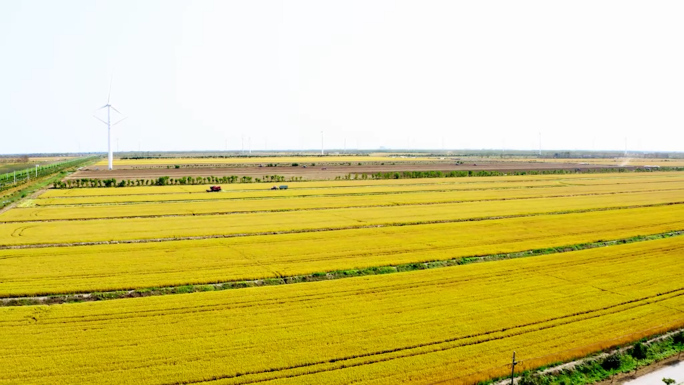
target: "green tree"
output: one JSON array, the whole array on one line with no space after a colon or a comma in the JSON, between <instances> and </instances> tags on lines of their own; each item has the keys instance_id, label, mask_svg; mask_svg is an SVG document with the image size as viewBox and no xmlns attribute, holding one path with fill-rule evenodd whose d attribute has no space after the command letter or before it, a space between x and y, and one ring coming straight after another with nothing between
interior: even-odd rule
<instances>
[{"instance_id":1,"label":"green tree","mask_svg":"<svg viewBox=\"0 0 684 385\"><path fill-rule=\"evenodd\" d=\"M640 342L637 342L630 351L630 355L636 359L638 360L642 360L646 358L647 358L647 356L648 350L646 346Z\"/></svg>"}]
</instances>

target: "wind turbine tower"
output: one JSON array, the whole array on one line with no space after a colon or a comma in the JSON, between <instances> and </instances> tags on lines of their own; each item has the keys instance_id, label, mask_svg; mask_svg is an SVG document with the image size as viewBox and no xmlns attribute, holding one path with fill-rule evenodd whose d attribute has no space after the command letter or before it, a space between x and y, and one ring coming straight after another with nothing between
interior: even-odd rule
<instances>
[{"instance_id":1,"label":"wind turbine tower","mask_svg":"<svg viewBox=\"0 0 684 385\"><path fill-rule=\"evenodd\" d=\"M541 133L540 131L538 135L539 141L539 145L538 154L540 158L542 155L542 146L541 137Z\"/></svg>"},{"instance_id":2,"label":"wind turbine tower","mask_svg":"<svg viewBox=\"0 0 684 385\"><path fill-rule=\"evenodd\" d=\"M110 104L111 88L111 81L110 83L110 88L108 96L107 104L99 108L98 110L107 108L107 119L106 121L102 119L95 115L93 116L103 123L107 125L108 131L108 170L113 170L113 154L111 144L111 127L119 123L128 117L124 117L113 123L111 121L111 110L114 110L117 114L124 115L120 112Z\"/></svg>"}]
</instances>

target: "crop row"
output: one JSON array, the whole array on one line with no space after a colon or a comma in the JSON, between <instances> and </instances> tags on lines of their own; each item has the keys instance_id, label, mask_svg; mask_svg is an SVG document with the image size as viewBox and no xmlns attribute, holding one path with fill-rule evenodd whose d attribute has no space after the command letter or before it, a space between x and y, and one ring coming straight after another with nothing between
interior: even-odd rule
<instances>
[{"instance_id":1,"label":"crop row","mask_svg":"<svg viewBox=\"0 0 684 385\"><path fill-rule=\"evenodd\" d=\"M2 274L0 297L129 289L272 278L330 271L412 263L540 249L669 232L684 229L684 207L679 205L548 216L538 216L474 222L449 223L244 237L144 243L0 250L0 270ZM79 233L74 231L74 237L79 240Z\"/></svg>"},{"instance_id":2,"label":"crop row","mask_svg":"<svg viewBox=\"0 0 684 385\"><path fill-rule=\"evenodd\" d=\"M558 199L557 204L560 209L572 198L608 205L622 205L672 202L684 199L684 181L680 186L676 184L651 184L635 185L581 186L523 189L486 190L476 191L441 191L411 192L399 194L346 195L338 196L275 197L268 199L228 199L169 202L144 202L133 204L110 204L67 206L57 205L19 208L0 214L0 222L11 222L53 220L70 220L108 218L147 217L169 215L194 215L239 213L263 211L284 211L363 207L437 204L462 202L462 210L478 207L489 208L508 207L514 203L507 203L502 206L497 201L523 199L533 199L530 203L519 202L521 210L541 202L546 204L546 200L539 201L534 198L551 198ZM493 201L467 204L464 203L479 201ZM539 209L544 210L546 206L542 205ZM581 196L593 195L593 198ZM485 214L493 212L485 210Z\"/></svg>"},{"instance_id":3,"label":"crop row","mask_svg":"<svg viewBox=\"0 0 684 385\"><path fill-rule=\"evenodd\" d=\"M392 193L418 192L429 191L465 191L477 189L503 189L558 186L558 182L548 181L534 181L491 185L487 183L467 184L469 185L443 183L439 184L424 184L391 186L371 186L336 188L300 188L296 186L286 189L271 190L271 185L262 185L260 189L236 191L228 189L220 193L206 194L206 186L201 187L205 190L180 193L145 195L136 194L132 195L127 194L103 196L51 198L47 197L38 200L37 204L41 206L113 203L138 202L164 202L186 200L217 200L274 197L329 196L358 195ZM661 182L661 184L684 184L684 181L668 182Z\"/></svg>"},{"instance_id":4,"label":"crop row","mask_svg":"<svg viewBox=\"0 0 684 385\"><path fill-rule=\"evenodd\" d=\"M0 368L0 383L66 384L71 383L145 383L149 384L188 383L243 384L269 380L278 384L339 384L362 381L385 385L401 382L428 383L455 377L504 375L511 351L516 350L518 359L527 360L544 352L550 355L532 362L542 364L574 357L656 331L684 325L684 289L681 282L683 238L677 238L554 255L399 274L295 285L78 304L0 309Z\"/></svg>"},{"instance_id":5,"label":"crop row","mask_svg":"<svg viewBox=\"0 0 684 385\"><path fill-rule=\"evenodd\" d=\"M388 226L455 221L468 221L495 217L537 215L577 210L595 210L607 207L617 207L662 204L681 201L681 194L675 192L652 194L631 194L588 196L483 202L475 202L423 205L350 208L286 212L266 212L224 215L103 219L95 221L43 222L11 222L0 224L0 246L158 239L217 236L233 236L266 233L315 231L380 226ZM663 220L678 224L684 217L684 204L663 207L648 207L635 212L651 211L663 214Z\"/></svg>"}]
</instances>

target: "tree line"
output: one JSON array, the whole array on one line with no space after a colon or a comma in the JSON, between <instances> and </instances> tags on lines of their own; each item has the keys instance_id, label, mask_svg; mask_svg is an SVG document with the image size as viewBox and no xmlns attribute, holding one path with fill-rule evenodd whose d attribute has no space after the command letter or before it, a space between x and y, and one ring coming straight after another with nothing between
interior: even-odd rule
<instances>
[{"instance_id":1,"label":"tree line","mask_svg":"<svg viewBox=\"0 0 684 385\"><path fill-rule=\"evenodd\" d=\"M287 177L279 175L268 175L261 178L254 178L250 176L241 176L231 175L229 176L196 176L198 177L189 176L174 178L167 176L163 176L156 179L132 179L116 180L115 178L103 179L84 178L59 181L53 182L53 187L57 189L82 188L100 188L123 187L152 186L181 185L225 184L242 183L270 183L285 182ZM290 177L287 181L296 181L301 181L303 177Z\"/></svg>"},{"instance_id":2,"label":"tree line","mask_svg":"<svg viewBox=\"0 0 684 385\"><path fill-rule=\"evenodd\" d=\"M292 176L288 178L281 175L267 175L260 178L231 175L229 176L187 176L175 178L164 176L154 179L131 179L117 180L113 178L107 179L79 178L54 182L53 187L57 189L84 188L133 187L140 186L191 185L213 184L262 183L294 182L303 180L302 176ZM601 173L634 172L679 171L684 171L684 167L662 167L658 169L649 169L637 168L633 169L621 168L573 169L530 170L522 171L457 170L449 171L410 171L366 173L351 173L341 176L336 176L334 180L372 180L395 179L436 178L483 177L518 175L574 174L579 173Z\"/></svg>"}]
</instances>

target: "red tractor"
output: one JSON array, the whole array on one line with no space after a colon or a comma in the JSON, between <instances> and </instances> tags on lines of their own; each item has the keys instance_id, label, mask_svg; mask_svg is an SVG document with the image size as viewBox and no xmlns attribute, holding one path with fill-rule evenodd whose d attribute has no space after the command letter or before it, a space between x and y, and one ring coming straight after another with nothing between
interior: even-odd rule
<instances>
[{"instance_id":1,"label":"red tractor","mask_svg":"<svg viewBox=\"0 0 684 385\"><path fill-rule=\"evenodd\" d=\"M211 186L210 189L206 190L208 192L221 192L222 190L221 191L221 186Z\"/></svg>"}]
</instances>

